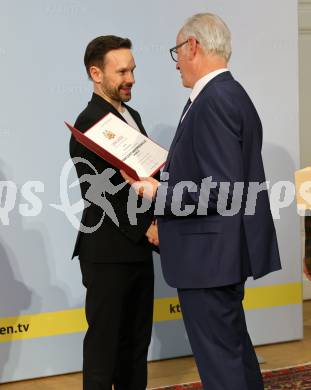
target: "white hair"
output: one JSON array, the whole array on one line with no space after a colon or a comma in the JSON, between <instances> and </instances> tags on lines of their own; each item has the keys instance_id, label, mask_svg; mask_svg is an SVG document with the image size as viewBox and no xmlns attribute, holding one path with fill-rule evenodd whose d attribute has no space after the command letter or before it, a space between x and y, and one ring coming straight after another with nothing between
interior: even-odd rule
<instances>
[{"instance_id":1,"label":"white hair","mask_svg":"<svg viewBox=\"0 0 311 390\"><path fill-rule=\"evenodd\" d=\"M184 39L187 39L191 36L195 37L207 54L215 54L221 56L228 62L231 55L231 34L229 29L222 19L216 15L209 13L202 13L191 16L186 22L179 32Z\"/></svg>"}]
</instances>

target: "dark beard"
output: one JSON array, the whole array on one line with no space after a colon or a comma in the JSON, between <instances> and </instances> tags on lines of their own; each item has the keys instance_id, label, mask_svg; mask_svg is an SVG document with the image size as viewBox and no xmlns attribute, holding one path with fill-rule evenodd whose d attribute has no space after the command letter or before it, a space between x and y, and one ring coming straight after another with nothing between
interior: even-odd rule
<instances>
[{"instance_id":1,"label":"dark beard","mask_svg":"<svg viewBox=\"0 0 311 390\"><path fill-rule=\"evenodd\" d=\"M133 84L127 83L129 84L123 84L121 85L117 88L112 88L108 85L106 85L103 89L104 93L108 96L113 100L121 102L126 102L130 100L131 98L131 93L127 94L123 94L121 91L122 88L126 87L130 88Z\"/></svg>"}]
</instances>

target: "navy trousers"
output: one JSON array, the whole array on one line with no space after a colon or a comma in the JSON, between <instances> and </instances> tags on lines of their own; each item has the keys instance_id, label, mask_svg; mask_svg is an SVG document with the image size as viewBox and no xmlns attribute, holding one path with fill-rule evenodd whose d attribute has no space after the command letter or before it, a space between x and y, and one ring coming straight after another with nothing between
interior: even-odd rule
<instances>
[{"instance_id":1,"label":"navy trousers","mask_svg":"<svg viewBox=\"0 0 311 390\"><path fill-rule=\"evenodd\" d=\"M244 295L244 283L224 287L200 289L178 289L178 293L185 325L204 389L209 390L264 390L263 382L257 358L247 330L242 302Z\"/></svg>"}]
</instances>

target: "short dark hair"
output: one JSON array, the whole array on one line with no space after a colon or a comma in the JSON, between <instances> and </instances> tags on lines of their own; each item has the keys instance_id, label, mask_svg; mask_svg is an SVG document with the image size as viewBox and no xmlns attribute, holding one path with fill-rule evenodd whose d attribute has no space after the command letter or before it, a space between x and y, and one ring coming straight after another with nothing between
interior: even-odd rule
<instances>
[{"instance_id":1,"label":"short dark hair","mask_svg":"<svg viewBox=\"0 0 311 390\"><path fill-rule=\"evenodd\" d=\"M122 38L117 36L111 35L105 36L100 36L92 40L87 46L84 57L84 62L88 76L91 78L90 72L89 70L91 66L102 67L104 64L105 56L109 51L123 48L130 49L132 48L132 42L127 38Z\"/></svg>"}]
</instances>

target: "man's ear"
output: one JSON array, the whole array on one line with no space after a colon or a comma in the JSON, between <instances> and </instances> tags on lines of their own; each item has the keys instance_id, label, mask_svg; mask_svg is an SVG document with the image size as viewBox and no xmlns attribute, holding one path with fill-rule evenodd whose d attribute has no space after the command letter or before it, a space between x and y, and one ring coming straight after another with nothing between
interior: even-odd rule
<instances>
[{"instance_id":1,"label":"man's ear","mask_svg":"<svg viewBox=\"0 0 311 390\"><path fill-rule=\"evenodd\" d=\"M190 36L188 39L189 55L189 59L193 59L195 56L197 52L198 48L198 43L197 39L193 36Z\"/></svg>"},{"instance_id":2,"label":"man's ear","mask_svg":"<svg viewBox=\"0 0 311 390\"><path fill-rule=\"evenodd\" d=\"M89 69L89 72L92 79L95 83L100 83L102 80L102 75L103 73L101 69L95 66L91 66Z\"/></svg>"}]
</instances>

